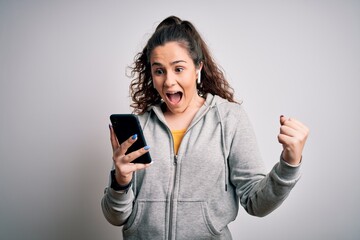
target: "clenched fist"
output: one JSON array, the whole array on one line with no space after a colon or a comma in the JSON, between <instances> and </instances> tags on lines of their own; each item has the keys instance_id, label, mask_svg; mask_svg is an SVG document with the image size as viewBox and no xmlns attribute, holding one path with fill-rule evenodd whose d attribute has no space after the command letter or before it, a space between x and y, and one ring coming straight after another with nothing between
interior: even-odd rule
<instances>
[{"instance_id":1,"label":"clenched fist","mask_svg":"<svg viewBox=\"0 0 360 240\"><path fill-rule=\"evenodd\" d=\"M309 133L309 129L305 125L299 121L293 118L287 118L281 115L280 120L280 133L278 136L278 141L283 145L283 149L282 158L288 163L292 165L298 165L301 161L303 149Z\"/></svg>"}]
</instances>

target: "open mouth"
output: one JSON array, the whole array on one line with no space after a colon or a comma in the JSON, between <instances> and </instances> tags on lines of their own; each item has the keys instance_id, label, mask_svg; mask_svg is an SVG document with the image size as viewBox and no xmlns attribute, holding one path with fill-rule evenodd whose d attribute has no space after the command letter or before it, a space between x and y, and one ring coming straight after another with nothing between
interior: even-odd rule
<instances>
[{"instance_id":1,"label":"open mouth","mask_svg":"<svg viewBox=\"0 0 360 240\"><path fill-rule=\"evenodd\" d=\"M170 92L166 93L166 95L168 99L172 104L176 104L180 102L182 98L183 94L182 92Z\"/></svg>"}]
</instances>

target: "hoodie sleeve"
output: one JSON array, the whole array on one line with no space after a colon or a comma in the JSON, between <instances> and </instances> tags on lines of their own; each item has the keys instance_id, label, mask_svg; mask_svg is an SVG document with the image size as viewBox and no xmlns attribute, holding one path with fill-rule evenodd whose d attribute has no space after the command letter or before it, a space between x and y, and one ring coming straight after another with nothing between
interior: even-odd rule
<instances>
[{"instance_id":1,"label":"hoodie sleeve","mask_svg":"<svg viewBox=\"0 0 360 240\"><path fill-rule=\"evenodd\" d=\"M275 164L270 173L266 174L265 168L259 152L255 135L247 115L242 106L240 106L240 111L237 109L235 118L229 121L237 120L233 124L229 123L230 125L235 126L230 134L231 138L229 153L230 180L236 188L236 192L239 198L241 204L249 214L262 217L268 214L277 208L286 198L300 177L299 166L291 166L281 159Z\"/></svg>"},{"instance_id":2,"label":"hoodie sleeve","mask_svg":"<svg viewBox=\"0 0 360 240\"><path fill-rule=\"evenodd\" d=\"M111 179L108 186L105 190L101 203L102 210L104 215L108 222L114 225L119 226L124 225L131 213L133 208L134 194L132 188L127 191L116 191L110 187Z\"/></svg>"}]
</instances>

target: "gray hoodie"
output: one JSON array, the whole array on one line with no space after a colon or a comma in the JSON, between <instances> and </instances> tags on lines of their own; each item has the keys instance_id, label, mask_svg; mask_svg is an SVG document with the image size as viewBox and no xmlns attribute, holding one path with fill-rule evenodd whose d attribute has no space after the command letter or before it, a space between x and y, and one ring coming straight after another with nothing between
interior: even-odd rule
<instances>
[{"instance_id":1,"label":"gray hoodie","mask_svg":"<svg viewBox=\"0 0 360 240\"><path fill-rule=\"evenodd\" d=\"M153 159L153 164L145 170L138 171L134 174L132 188L128 191L118 192L109 187L105 189L105 194L102 200L102 209L105 217L112 224L120 226L124 224L123 231L124 239L176 239L180 240L199 239L232 239L227 225L237 217L239 202L249 214L257 216L265 216L279 206L288 195L300 176L299 167L289 165L281 159L267 175L260 156L252 127L246 114L241 104L231 103L217 96L207 94L205 103L197 113L185 134L178 150L178 154L174 155L173 139L162 112L160 106L153 107L144 114L139 116L147 143L151 148L150 153Z\"/></svg>"}]
</instances>

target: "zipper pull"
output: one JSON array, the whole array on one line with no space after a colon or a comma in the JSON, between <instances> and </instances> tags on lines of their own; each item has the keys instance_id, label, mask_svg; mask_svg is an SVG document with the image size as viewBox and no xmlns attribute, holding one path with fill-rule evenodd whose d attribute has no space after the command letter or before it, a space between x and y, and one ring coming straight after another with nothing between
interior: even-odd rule
<instances>
[{"instance_id":1,"label":"zipper pull","mask_svg":"<svg viewBox=\"0 0 360 240\"><path fill-rule=\"evenodd\" d=\"M177 159L178 161L177 156L178 155L174 155L174 160L173 164L176 165L177 165Z\"/></svg>"}]
</instances>

